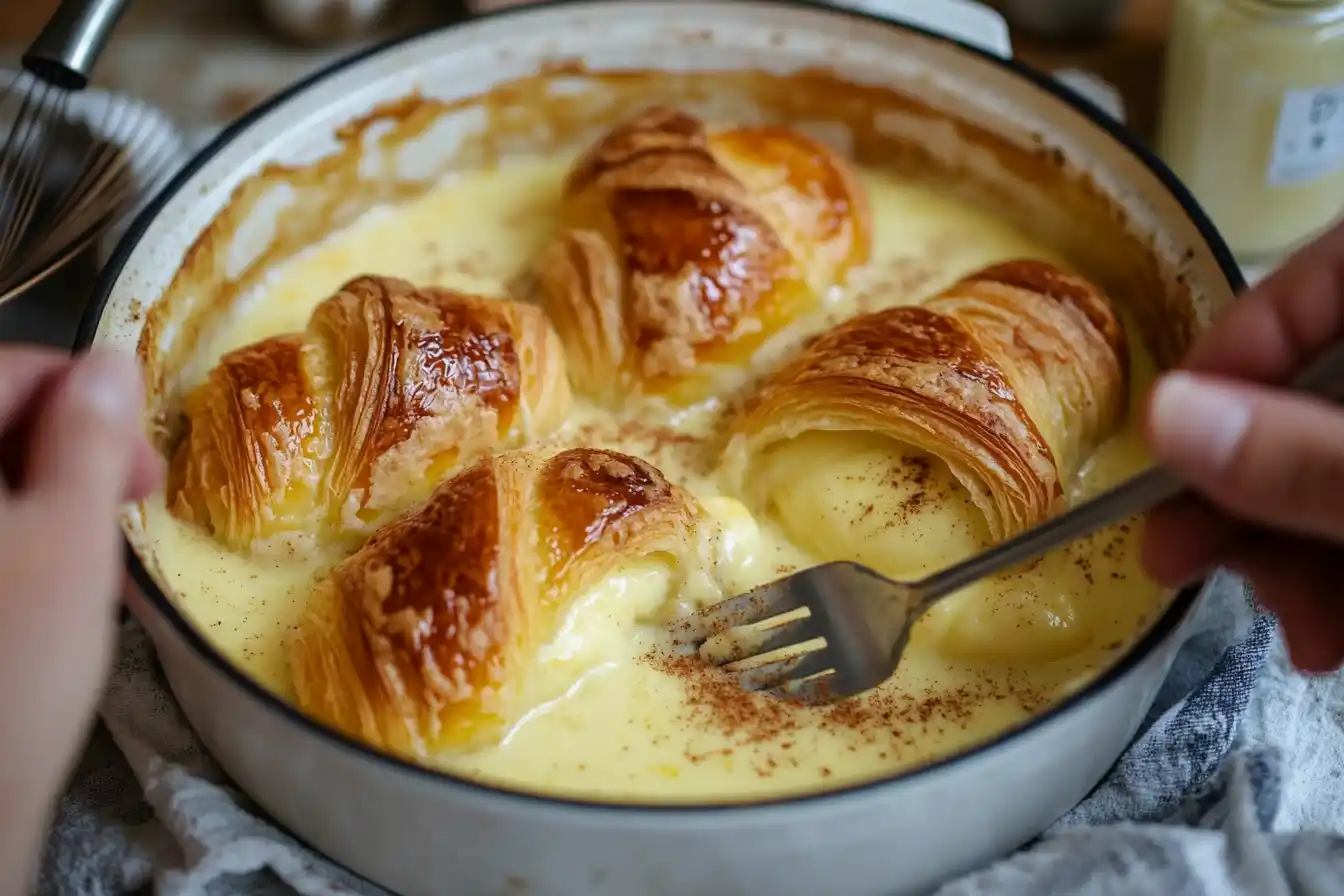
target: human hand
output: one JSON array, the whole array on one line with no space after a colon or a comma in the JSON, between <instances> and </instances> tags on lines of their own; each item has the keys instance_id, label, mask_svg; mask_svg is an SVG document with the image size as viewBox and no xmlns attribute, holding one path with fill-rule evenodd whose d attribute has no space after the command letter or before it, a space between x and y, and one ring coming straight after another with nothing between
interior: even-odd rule
<instances>
[{"instance_id":1,"label":"human hand","mask_svg":"<svg viewBox=\"0 0 1344 896\"><path fill-rule=\"evenodd\" d=\"M1328 672L1344 662L1344 408L1278 389L1329 345L1344 337L1344 226L1342 222L1237 301L1195 345L1180 370L1161 378L1150 400L1148 439L1153 455L1192 484L1199 496L1178 498L1149 515L1143 559L1150 574L1168 585L1182 584L1223 565L1249 578L1262 605L1277 614L1294 663L1305 671Z\"/></svg>"},{"instance_id":2,"label":"human hand","mask_svg":"<svg viewBox=\"0 0 1344 896\"><path fill-rule=\"evenodd\" d=\"M133 360L99 352L77 360L59 351L26 347L5 347L0 349L0 506L0 754L0 892L27 892L39 854L53 800L71 767L96 704L112 650L116 606L123 581L121 539L116 522L121 503L148 495L158 484L161 464L143 435L142 390Z\"/></svg>"}]
</instances>

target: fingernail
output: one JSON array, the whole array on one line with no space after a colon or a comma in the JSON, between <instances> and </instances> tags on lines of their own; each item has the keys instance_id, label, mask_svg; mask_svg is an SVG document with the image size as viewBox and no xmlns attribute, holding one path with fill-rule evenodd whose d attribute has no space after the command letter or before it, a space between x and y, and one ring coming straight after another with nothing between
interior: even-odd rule
<instances>
[{"instance_id":1,"label":"fingernail","mask_svg":"<svg viewBox=\"0 0 1344 896\"><path fill-rule=\"evenodd\" d=\"M69 395L92 412L112 421L122 422L135 415L139 406L141 383L138 366L133 359L120 352L101 350L94 350L78 361L71 373L68 383Z\"/></svg>"},{"instance_id":2,"label":"fingernail","mask_svg":"<svg viewBox=\"0 0 1344 896\"><path fill-rule=\"evenodd\" d=\"M1150 417L1155 449L1164 461L1184 469L1209 468L1220 471L1232 460L1249 428L1251 417L1250 406L1236 390L1193 374L1178 371L1168 374L1159 380L1151 400Z\"/></svg>"}]
</instances>

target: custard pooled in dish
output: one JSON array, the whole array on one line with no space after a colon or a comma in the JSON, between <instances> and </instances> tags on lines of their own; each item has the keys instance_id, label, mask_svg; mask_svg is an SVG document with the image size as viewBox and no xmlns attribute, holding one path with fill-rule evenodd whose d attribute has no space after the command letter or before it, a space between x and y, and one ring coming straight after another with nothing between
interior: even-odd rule
<instances>
[{"instance_id":1,"label":"custard pooled in dish","mask_svg":"<svg viewBox=\"0 0 1344 896\"><path fill-rule=\"evenodd\" d=\"M581 392L612 405L629 394L656 395L676 404L692 403L732 384L763 344L802 316L817 311L852 268L870 259L870 216L863 188L844 160L821 144L783 127L748 127L711 131L696 117L671 109L653 108L616 127L576 162L563 187L563 234L541 254L536 266L538 293L568 349L571 375Z\"/></svg>"},{"instance_id":2,"label":"custard pooled in dish","mask_svg":"<svg viewBox=\"0 0 1344 896\"><path fill-rule=\"evenodd\" d=\"M495 449L517 446L557 428L571 408L562 348L542 311L529 305L434 288L419 288L397 278L365 276L351 281L315 308L305 331L273 337L229 352L183 402L188 430L174 460L168 498L175 515L208 528L215 538L234 550L246 551L364 532L423 497L457 467Z\"/></svg>"},{"instance_id":3,"label":"custard pooled in dish","mask_svg":"<svg viewBox=\"0 0 1344 896\"><path fill-rule=\"evenodd\" d=\"M846 160L784 127L709 126L684 113L655 108L615 127L595 146L461 171L419 196L375 210L276 267L207 333L187 367L186 434L167 499L143 507L156 575L200 632L259 684L313 718L369 746L463 778L532 793L646 803L733 803L826 791L878 778L964 750L1019 724L1097 676L1156 618L1166 594L1139 569L1140 525L1119 526L950 597L919 622L897 672L878 688L832 707L801 706L741 688L736 675L677 652L664 624L678 615L828 560L850 558L904 578L953 562L1134 474L1148 464L1137 420L1155 366L1140 339L1129 344L1106 296L1062 267L1067 257L994 211L922 178ZM359 276L372 270L437 289ZM490 298L525 285L525 302ZM302 551L259 550L305 538Z\"/></svg>"},{"instance_id":4,"label":"custard pooled in dish","mask_svg":"<svg viewBox=\"0 0 1344 896\"><path fill-rule=\"evenodd\" d=\"M510 452L476 464L439 487L423 507L377 532L362 550L337 566L312 595L287 650L299 706L309 714L371 744L399 754L425 759L442 750L470 748L497 738L528 706L527 670L541 646L554 637L566 606L575 598L631 565L662 564L685 576L710 569L697 529L707 522L694 499L642 459L615 452L579 447L548 457L529 451Z\"/></svg>"},{"instance_id":5,"label":"custard pooled in dish","mask_svg":"<svg viewBox=\"0 0 1344 896\"><path fill-rule=\"evenodd\" d=\"M892 308L855 317L815 339L801 354L762 383L734 421L736 463L747 465L749 486L758 504L768 504L793 540L827 559L856 559L895 577L912 578L931 573L1042 521L1058 509L1084 460L1118 427L1127 406L1127 348L1123 330L1108 300L1093 285L1044 261L1022 260L998 264L969 275L922 305ZM1050 617L1042 624L1060 638L1069 614L1039 594L1025 594L1022 611Z\"/></svg>"}]
</instances>

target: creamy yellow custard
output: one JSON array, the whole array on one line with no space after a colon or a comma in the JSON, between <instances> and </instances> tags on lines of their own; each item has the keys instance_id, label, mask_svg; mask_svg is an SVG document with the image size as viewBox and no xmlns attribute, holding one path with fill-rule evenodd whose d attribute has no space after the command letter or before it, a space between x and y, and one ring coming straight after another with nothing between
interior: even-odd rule
<instances>
[{"instance_id":1,"label":"creamy yellow custard","mask_svg":"<svg viewBox=\"0 0 1344 896\"><path fill-rule=\"evenodd\" d=\"M972 744L1021 721L1086 681L1128 644L1160 606L1163 593L1137 570L1136 525L1101 534L1012 576L976 586L942 604L921 623L899 673L880 689L835 707L811 709L740 691L723 678L660 652L661 632L645 622L673 595L674 577L656 564L630 568L572 602L558 636L542 650L529 677L533 708L496 747L438 757L437 764L456 773L515 788L593 798L651 801L743 800L826 789L883 775ZM914 575L954 560L984 540L973 511L936 462L872 435L839 433L809 435L767 455L752 473L768 497L755 517L719 474L710 436L722 429L721 411L713 404L671 416L652 406L618 418L581 403L555 442L607 447L644 457L698 497L722 525L717 561L728 591L741 590L820 560L853 557L895 574ZM484 293L500 293L556 231L556 197L569 160L515 162L499 170L459 176L412 204L377 211L283 266L203 348L184 377L197 383L223 352L279 332L301 330L314 306L355 275L379 274ZM282 647L314 580L341 557L268 560L232 555L205 534L169 516L161 502L152 502L146 519L166 581L181 608L233 662L283 698L293 697ZM920 184L870 170L861 174L874 212L875 254L869 269L834 296L829 320L878 306L916 302L986 263L1017 257L1061 259L1000 219ZM1074 500L1106 487L1146 465L1131 410L1126 428L1097 451L1068 490ZM1131 402L1137 402L1152 375L1152 364L1132 332ZM898 480L934 498L915 508L901 495L876 503Z\"/></svg>"}]
</instances>

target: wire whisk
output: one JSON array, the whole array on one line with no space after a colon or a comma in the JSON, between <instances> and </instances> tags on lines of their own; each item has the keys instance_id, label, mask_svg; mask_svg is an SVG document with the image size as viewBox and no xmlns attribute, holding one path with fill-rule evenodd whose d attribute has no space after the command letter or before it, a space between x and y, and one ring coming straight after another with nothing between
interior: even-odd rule
<instances>
[{"instance_id":1,"label":"wire whisk","mask_svg":"<svg viewBox=\"0 0 1344 896\"><path fill-rule=\"evenodd\" d=\"M0 146L0 303L40 281L139 210L139 203L158 190L177 166L183 150L180 137L155 109L128 98L86 89L92 67L126 5L126 0L63 1L23 58L24 71L13 74L0 97L0 125L5 134Z\"/></svg>"}]
</instances>

